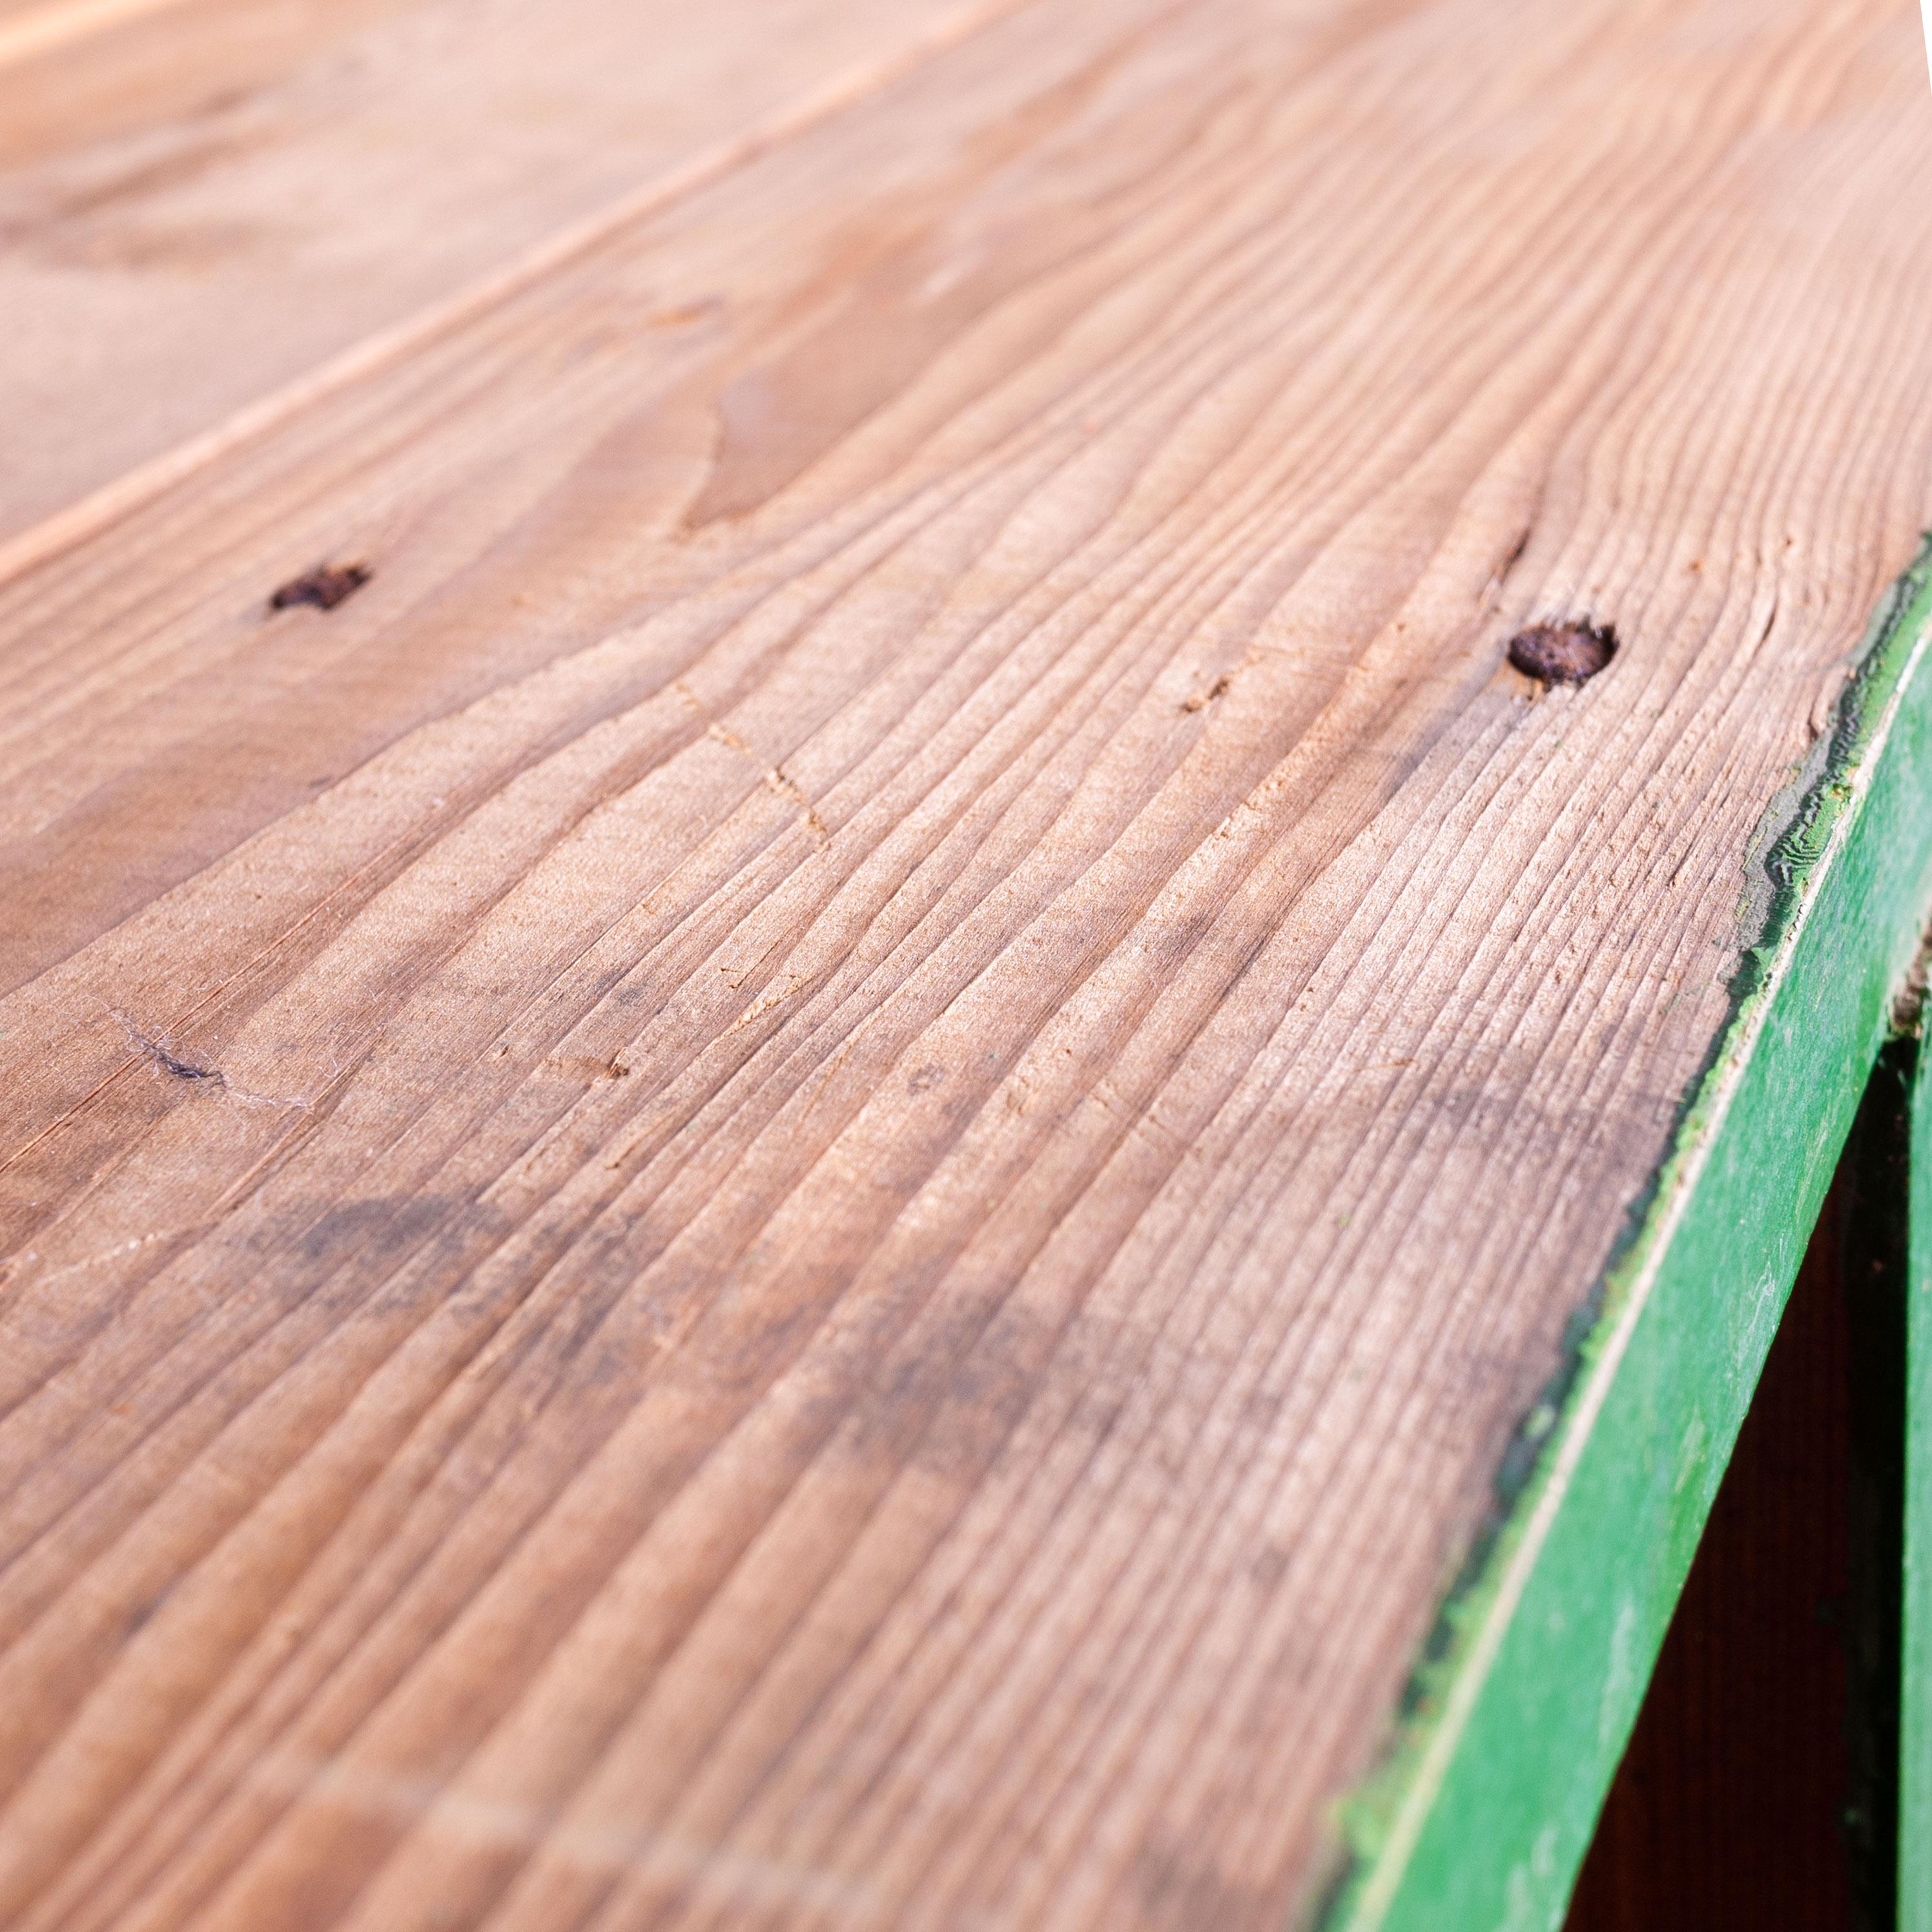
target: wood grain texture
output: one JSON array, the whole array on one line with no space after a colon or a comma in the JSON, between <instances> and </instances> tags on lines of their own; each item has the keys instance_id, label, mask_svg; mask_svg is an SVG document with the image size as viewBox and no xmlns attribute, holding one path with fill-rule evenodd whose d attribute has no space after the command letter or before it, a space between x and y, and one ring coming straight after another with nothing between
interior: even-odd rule
<instances>
[{"instance_id":1,"label":"wood grain texture","mask_svg":"<svg viewBox=\"0 0 1932 1932\"><path fill-rule=\"evenodd\" d=\"M179 0L0 0L0 66L31 58L179 3Z\"/></svg>"},{"instance_id":2,"label":"wood grain texture","mask_svg":"<svg viewBox=\"0 0 1932 1932\"><path fill-rule=\"evenodd\" d=\"M1727 1008L1748 851L1932 499L1932 254L1915 192L1932 154L1915 22L1894 4L1078 1L1020 10L197 468L88 542L1 588L0 980L10 1098L0 1534L0 1916L24 1928L1276 1926L1318 1896L1333 1856L1326 1807L1375 1756L1416 1645ZM1588 615L1622 641L1592 682L1543 694L1504 661L1523 623ZM374 576L338 609L266 611L284 580L353 559Z\"/></svg>"},{"instance_id":3,"label":"wood grain texture","mask_svg":"<svg viewBox=\"0 0 1932 1932\"><path fill-rule=\"evenodd\" d=\"M1744 875L1756 936L1734 974L1732 1009L1609 1265L1573 1324L1561 1371L1522 1421L1498 1471L1494 1532L1472 1548L1405 1692L1397 1742L1342 1808L1355 1874L1323 1916L1324 1932L1436 1932L1443 1924L1558 1924L1756 1384L1863 1095L1892 1041L1932 909L1932 539L1888 591L1852 658L1829 728L1768 814Z\"/></svg>"},{"instance_id":4,"label":"wood grain texture","mask_svg":"<svg viewBox=\"0 0 1932 1932\"><path fill-rule=\"evenodd\" d=\"M250 433L368 361L495 293L498 279L534 272L585 226L621 218L838 105L1002 0L745 0L711 8L642 7L607 0L66 0L0 22L0 304L10 340L0 367L0 567L29 531L40 547L92 526L170 473L184 441ZM43 520L98 494L73 526Z\"/></svg>"}]
</instances>

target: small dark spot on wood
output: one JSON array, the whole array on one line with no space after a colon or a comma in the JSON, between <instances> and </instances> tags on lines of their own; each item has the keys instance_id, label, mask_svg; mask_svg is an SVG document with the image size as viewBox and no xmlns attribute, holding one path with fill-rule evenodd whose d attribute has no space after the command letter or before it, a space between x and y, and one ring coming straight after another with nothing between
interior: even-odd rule
<instances>
[{"instance_id":1,"label":"small dark spot on wood","mask_svg":"<svg viewBox=\"0 0 1932 1932\"><path fill-rule=\"evenodd\" d=\"M932 1090L945 1079L945 1068L938 1064L929 1064L922 1066L912 1073L908 1080L908 1090L913 1094L920 1094Z\"/></svg>"},{"instance_id":2,"label":"small dark spot on wood","mask_svg":"<svg viewBox=\"0 0 1932 1932\"><path fill-rule=\"evenodd\" d=\"M223 1077L218 1070L200 1066L184 1061L156 1045L150 1049L154 1063L169 1074L182 1079L191 1081L220 1080Z\"/></svg>"},{"instance_id":3,"label":"small dark spot on wood","mask_svg":"<svg viewBox=\"0 0 1932 1932\"><path fill-rule=\"evenodd\" d=\"M1559 625L1538 625L1524 629L1511 639L1508 648L1508 660L1517 670L1549 687L1560 684L1580 685L1604 669L1619 646L1613 628L1579 620Z\"/></svg>"},{"instance_id":4,"label":"small dark spot on wood","mask_svg":"<svg viewBox=\"0 0 1932 1932\"><path fill-rule=\"evenodd\" d=\"M130 1043L158 1070L176 1078L194 1082L212 1081L225 1088L227 1082L220 1069L183 1060L159 1040L139 1029L125 1014L109 1010L121 1024Z\"/></svg>"},{"instance_id":5,"label":"small dark spot on wood","mask_svg":"<svg viewBox=\"0 0 1932 1932\"><path fill-rule=\"evenodd\" d=\"M124 1629L124 1636L130 1636L139 1632L167 1600L175 1586L171 1583L134 1604L129 1611Z\"/></svg>"},{"instance_id":6,"label":"small dark spot on wood","mask_svg":"<svg viewBox=\"0 0 1932 1932\"><path fill-rule=\"evenodd\" d=\"M320 566L284 584L275 590L268 602L272 611L302 605L312 605L325 611L334 609L370 580L373 572L360 562L344 565Z\"/></svg>"},{"instance_id":7,"label":"small dark spot on wood","mask_svg":"<svg viewBox=\"0 0 1932 1932\"><path fill-rule=\"evenodd\" d=\"M1249 1573L1254 1582L1264 1591L1273 1589L1286 1574L1290 1560L1287 1551L1272 1544L1264 1546L1250 1560Z\"/></svg>"},{"instance_id":8,"label":"small dark spot on wood","mask_svg":"<svg viewBox=\"0 0 1932 1932\"><path fill-rule=\"evenodd\" d=\"M1196 692L1184 701L1181 709L1184 712L1197 712L1225 695L1232 687L1233 680L1232 674L1224 673L1219 676L1204 692Z\"/></svg>"},{"instance_id":9,"label":"small dark spot on wood","mask_svg":"<svg viewBox=\"0 0 1932 1932\"><path fill-rule=\"evenodd\" d=\"M311 1222L291 1214L286 1218L290 1245L309 1262L332 1271L354 1255L372 1262L406 1254L436 1229L451 1226L452 1216L460 1212L468 1226L481 1229L489 1225L488 1213L478 1204L434 1194L358 1196L338 1202ZM299 1274L290 1276L287 1285L292 1288L303 1278ZM399 1279L397 1292L406 1294Z\"/></svg>"}]
</instances>

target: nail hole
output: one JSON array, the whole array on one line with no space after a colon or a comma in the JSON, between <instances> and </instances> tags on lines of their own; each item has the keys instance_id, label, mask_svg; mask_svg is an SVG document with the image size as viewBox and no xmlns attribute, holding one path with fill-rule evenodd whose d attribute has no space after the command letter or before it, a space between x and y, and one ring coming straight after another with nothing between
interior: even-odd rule
<instances>
[{"instance_id":1,"label":"nail hole","mask_svg":"<svg viewBox=\"0 0 1932 1932\"><path fill-rule=\"evenodd\" d=\"M373 572L361 563L321 566L285 583L275 590L268 602L272 611L310 604L326 611L332 610L370 580Z\"/></svg>"},{"instance_id":2,"label":"nail hole","mask_svg":"<svg viewBox=\"0 0 1932 1932\"><path fill-rule=\"evenodd\" d=\"M1559 684L1581 685L1606 667L1618 650L1618 643L1613 626L1594 625L1584 619L1558 625L1538 625L1524 629L1511 639L1508 647L1508 662L1519 671L1548 687Z\"/></svg>"}]
</instances>

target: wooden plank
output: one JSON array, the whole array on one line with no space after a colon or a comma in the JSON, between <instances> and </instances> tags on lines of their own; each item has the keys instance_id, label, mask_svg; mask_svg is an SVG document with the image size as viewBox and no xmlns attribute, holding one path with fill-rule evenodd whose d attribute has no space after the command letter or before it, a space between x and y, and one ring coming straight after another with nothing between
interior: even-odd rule
<instances>
[{"instance_id":1,"label":"wooden plank","mask_svg":"<svg viewBox=\"0 0 1932 1932\"><path fill-rule=\"evenodd\" d=\"M1532 1480L1512 1494L1488 1562L1444 1609L1449 1634L1412 1688L1410 1736L1355 1806L1356 1877L1334 1922L1358 1928L1478 1924L1502 1911L1556 1917L1590 1833L1805 1244L1932 905L1932 680L1921 668L1932 638L1932 545L1889 600L1802 783L1774 808L1754 851L1768 884L1761 938L1733 979L1737 1006L1688 1106L1670 1159L1604 1283L1599 1312L1567 1376L1562 1412L1531 1416L1541 1450ZM1471 1857L1468 1828L1488 1834Z\"/></svg>"},{"instance_id":2,"label":"wooden plank","mask_svg":"<svg viewBox=\"0 0 1932 1932\"><path fill-rule=\"evenodd\" d=\"M592 230L802 124L962 31L1000 0L768 0L705 8L640 8L617 0L552 0L538 20L523 0L185 0L99 8L68 2L0 22L0 311L8 317L9 352L0 362L0 568L74 538L194 461L300 402L410 338L434 331Z\"/></svg>"},{"instance_id":3,"label":"wooden plank","mask_svg":"<svg viewBox=\"0 0 1932 1932\"><path fill-rule=\"evenodd\" d=\"M0 596L13 1150L0 1455L22 1472L0 1526L1 1910L23 1927L1280 1924L1341 1868L1331 1803L1374 1760L1446 1581L1572 1346L1635 1202L1665 1195L1681 1219L1623 1252L1604 1331L1623 1351L1550 1433L1568 1501L1538 1521L1544 1552L1588 1528L1582 1475L1642 1443L1690 1478L1650 1543L1604 1537L1596 1570L1660 1580L1621 1638L1616 1616L1541 1652L1524 1688L1615 1688L1556 1796L1586 1830L1776 1310L1687 1235L1744 1186L1724 1124L1801 1110L1767 1143L1753 1204L1795 1268L1806 1187L1828 1171L1892 928L1868 929L1836 980L1800 966L1850 926L1833 844L1796 900L1772 891L1760 837L1815 796L1865 784L1863 737L1805 767L1883 588L1926 520L1932 292L1912 189L1932 156L1912 22L1896 6L1118 4L1028 8L238 445ZM1581 1838L1526 1841L1506 1793L1485 1812L1461 1767L1496 1747L1506 1670L1427 1736L1428 1780L1401 1783L1358 1922L1419 1897L1438 1817L1475 1816L1478 1854L1433 1924L1495 1924L1498 1893L1558 1906ZM1580 688L1543 690L1506 661L1526 625L1564 617L1615 625L1610 667ZM1631 1364L1667 1369L1692 1307L1732 1346L1678 1363L1707 1433L1651 1438ZM368 567L346 602L269 614L270 593L324 563ZM1785 992L1832 987L1803 1064L1772 1064ZM1918 632L1896 626L1861 692L1897 695ZM1911 840L1892 840L1874 907L1911 898ZM1721 1042L1728 1107L1678 1118ZM1765 1174L1794 1201L1792 1227L1761 1214ZM1480 1624L1512 1670L1521 1618ZM1733 976L1768 974L1744 1033Z\"/></svg>"},{"instance_id":4,"label":"wooden plank","mask_svg":"<svg viewBox=\"0 0 1932 1932\"><path fill-rule=\"evenodd\" d=\"M179 0L0 0L0 66L29 59L133 20L179 3Z\"/></svg>"}]
</instances>

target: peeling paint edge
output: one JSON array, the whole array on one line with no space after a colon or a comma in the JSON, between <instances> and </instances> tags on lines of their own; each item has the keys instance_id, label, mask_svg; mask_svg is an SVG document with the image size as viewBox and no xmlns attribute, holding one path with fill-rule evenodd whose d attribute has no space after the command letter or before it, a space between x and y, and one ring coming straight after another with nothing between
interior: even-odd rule
<instances>
[{"instance_id":1,"label":"peeling paint edge","mask_svg":"<svg viewBox=\"0 0 1932 1932\"><path fill-rule=\"evenodd\" d=\"M1514 1435L1495 1478L1496 1506L1443 1602L1402 1697L1396 1738L1380 1766L1338 1808L1344 1864L1314 1915L1323 1932L1448 1932L1558 1922L1588 1835L1564 1858L1498 1823L1467 1856L1486 1870L1468 1889L1486 1898L1480 1917L1444 1916L1449 1901L1420 1895L1412 1879L1418 1845L1452 1792L1476 1815L1484 1807L1468 1793L1490 1774L1468 1746L1472 1721L1527 1600L1538 1594L1540 1565L1662 1274L1678 1248L1767 1030L1780 1020L1813 917L1848 868L1840 862L1891 763L1885 758L1932 637L1932 535L1876 613L1835 709L1833 724L1767 809L1748 857L1742 921L1748 937L1730 985L1730 1010L1678 1114L1668 1154L1633 1207L1617 1250L1568 1328L1558 1372ZM1922 828L1920 862L1905 867L1907 903L1874 922L1868 953L1914 955L1922 928L1932 832ZM1575 1774L1592 1820L1623 1744L1626 1721ZM1700 1528L1736 1432L1732 1419L1702 1487L1694 1527ZM1884 1033L1859 1040L1848 1085L1853 1105ZM1681 1573L1644 1640L1644 1676L1664 1633ZM1802 1244L1783 1274L1757 1290L1782 1307ZM1762 1347L1742 1368L1737 1419L1762 1361ZM1838 919L1862 917L1870 908L1833 906ZM1879 962L1888 981L1903 966L1886 957Z\"/></svg>"}]
</instances>

